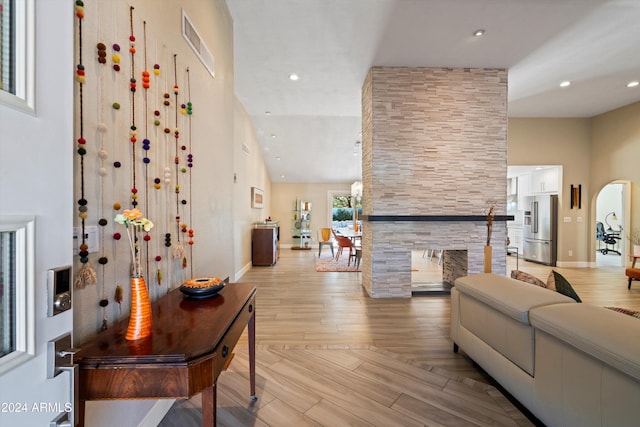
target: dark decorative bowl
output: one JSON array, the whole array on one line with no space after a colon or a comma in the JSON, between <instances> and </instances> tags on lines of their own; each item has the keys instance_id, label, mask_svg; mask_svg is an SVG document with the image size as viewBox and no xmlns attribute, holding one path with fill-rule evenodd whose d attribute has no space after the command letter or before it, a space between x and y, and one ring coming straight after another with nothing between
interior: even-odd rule
<instances>
[{"instance_id":1,"label":"dark decorative bowl","mask_svg":"<svg viewBox=\"0 0 640 427\"><path fill-rule=\"evenodd\" d=\"M218 294L225 286L225 282L221 281L214 282L213 278L198 278L196 279L192 279L186 282L178 289L189 298L198 299L203 299L212 297Z\"/></svg>"}]
</instances>

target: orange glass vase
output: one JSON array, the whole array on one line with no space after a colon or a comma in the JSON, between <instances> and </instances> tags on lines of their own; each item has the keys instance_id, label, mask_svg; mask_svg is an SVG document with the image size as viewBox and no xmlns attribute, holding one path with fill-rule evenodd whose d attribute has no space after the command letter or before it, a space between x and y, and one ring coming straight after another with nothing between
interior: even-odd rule
<instances>
[{"instance_id":1,"label":"orange glass vase","mask_svg":"<svg viewBox=\"0 0 640 427\"><path fill-rule=\"evenodd\" d=\"M147 337L152 333L152 316L151 305L145 279L142 277L131 277L131 313L128 328L125 337L126 340L135 340Z\"/></svg>"}]
</instances>

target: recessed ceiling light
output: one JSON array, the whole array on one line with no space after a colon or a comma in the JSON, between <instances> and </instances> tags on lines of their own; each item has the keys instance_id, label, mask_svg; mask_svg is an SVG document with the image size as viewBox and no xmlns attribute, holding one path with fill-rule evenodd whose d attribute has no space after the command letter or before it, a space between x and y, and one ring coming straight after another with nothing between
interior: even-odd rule
<instances>
[{"instance_id":1,"label":"recessed ceiling light","mask_svg":"<svg viewBox=\"0 0 640 427\"><path fill-rule=\"evenodd\" d=\"M282 173L281 178L285 178L285 175L283 174Z\"/></svg>"},{"instance_id":2,"label":"recessed ceiling light","mask_svg":"<svg viewBox=\"0 0 640 427\"><path fill-rule=\"evenodd\" d=\"M560 83L560 87L567 87L571 85L571 82L569 81L564 81Z\"/></svg>"},{"instance_id":3,"label":"recessed ceiling light","mask_svg":"<svg viewBox=\"0 0 640 427\"><path fill-rule=\"evenodd\" d=\"M280 161L282 159L279 157L280 156L276 157L276 160Z\"/></svg>"},{"instance_id":4,"label":"recessed ceiling light","mask_svg":"<svg viewBox=\"0 0 640 427\"><path fill-rule=\"evenodd\" d=\"M631 88L633 87L637 87L640 83L640 82L636 81L632 81L627 84L627 87Z\"/></svg>"},{"instance_id":5,"label":"recessed ceiling light","mask_svg":"<svg viewBox=\"0 0 640 427\"><path fill-rule=\"evenodd\" d=\"M276 135L275 134L271 134L271 138L274 139L276 138Z\"/></svg>"},{"instance_id":6,"label":"recessed ceiling light","mask_svg":"<svg viewBox=\"0 0 640 427\"><path fill-rule=\"evenodd\" d=\"M265 114L267 115L271 115L271 112L270 111L266 111Z\"/></svg>"},{"instance_id":7,"label":"recessed ceiling light","mask_svg":"<svg viewBox=\"0 0 640 427\"><path fill-rule=\"evenodd\" d=\"M485 30L483 29L479 29L475 31L474 31L473 35L476 37L479 37L484 35L485 34Z\"/></svg>"},{"instance_id":8,"label":"recessed ceiling light","mask_svg":"<svg viewBox=\"0 0 640 427\"><path fill-rule=\"evenodd\" d=\"M299 80L299 76L297 74L293 73L289 75L289 79L293 81L295 81Z\"/></svg>"}]
</instances>

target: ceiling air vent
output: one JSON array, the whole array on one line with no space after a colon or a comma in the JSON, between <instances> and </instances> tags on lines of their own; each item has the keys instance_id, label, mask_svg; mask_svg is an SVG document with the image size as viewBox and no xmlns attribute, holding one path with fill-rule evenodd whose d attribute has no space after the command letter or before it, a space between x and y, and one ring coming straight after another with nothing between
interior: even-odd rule
<instances>
[{"instance_id":1,"label":"ceiling air vent","mask_svg":"<svg viewBox=\"0 0 640 427\"><path fill-rule=\"evenodd\" d=\"M208 70L212 77L215 77L214 64L214 58L213 56L187 16L184 10L182 10L182 33L184 38L205 67Z\"/></svg>"}]
</instances>

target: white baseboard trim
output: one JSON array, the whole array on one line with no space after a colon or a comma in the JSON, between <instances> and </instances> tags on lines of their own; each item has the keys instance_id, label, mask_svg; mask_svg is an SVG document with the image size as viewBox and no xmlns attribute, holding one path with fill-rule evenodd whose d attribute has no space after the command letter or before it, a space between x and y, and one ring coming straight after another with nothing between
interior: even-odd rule
<instances>
[{"instance_id":1,"label":"white baseboard trim","mask_svg":"<svg viewBox=\"0 0 640 427\"><path fill-rule=\"evenodd\" d=\"M250 262L246 264L245 265L242 269L235 273L235 275L233 281L236 282L248 271L251 269L252 265L252 263Z\"/></svg>"},{"instance_id":2,"label":"white baseboard trim","mask_svg":"<svg viewBox=\"0 0 640 427\"><path fill-rule=\"evenodd\" d=\"M171 408L174 403L175 403L176 399L159 399L138 425L138 427L157 427L162 420Z\"/></svg>"},{"instance_id":3,"label":"white baseboard trim","mask_svg":"<svg viewBox=\"0 0 640 427\"><path fill-rule=\"evenodd\" d=\"M586 268L593 267L592 263L585 261L570 262L564 261L559 261L555 263L557 267L572 268Z\"/></svg>"}]
</instances>

